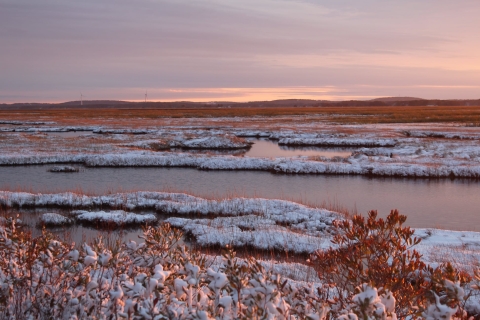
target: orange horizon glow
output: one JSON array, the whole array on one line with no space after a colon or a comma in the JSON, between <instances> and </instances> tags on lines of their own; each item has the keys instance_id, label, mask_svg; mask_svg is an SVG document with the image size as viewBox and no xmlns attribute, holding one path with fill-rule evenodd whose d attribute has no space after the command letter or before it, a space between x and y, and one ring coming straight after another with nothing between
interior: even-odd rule
<instances>
[{"instance_id":1,"label":"orange horizon glow","mask_svg":"<svg viewBox=\"0 0 480 320\"><path fill-rule=\"evenodd\" d=\"M360 100L368 100L385 97L413 97L421 99L442 99L442 98L421 96L414 93L415 89L429 88L436 90L443 90L448 88L480 90L480 86L452 86L424 85L404 87L405 94L389 94L388 90L394 92L390 86L375 86L363 85L357 87L374 91L382 89L387 93L372 95L358 94L359 89L349 90L339 88L334 86L316 87L288 87L266 88L162 88L147 88L147 102L195 102L204 103L227 102L238 103L245 102L268 101L293 99L297 100L322 100L337 101ZM109 88L107 89L95 89L88 91L83 91L83 101L100 101L107 100L133 102L145 102L145 88L129 88L125 89ZM54 104L75 101L80 101L80 94L75 98L73 93L70 99L54 98L46 99L34 93L25 101L0 101L0 103L50 103ZM444 99L476 99L460 97L456 98L443 98ZM46 93L54 96L54 91ZM131 98L138 95L140 98ZM413 92L408 94L409 90Z\"/></svg>"}]
</instances>

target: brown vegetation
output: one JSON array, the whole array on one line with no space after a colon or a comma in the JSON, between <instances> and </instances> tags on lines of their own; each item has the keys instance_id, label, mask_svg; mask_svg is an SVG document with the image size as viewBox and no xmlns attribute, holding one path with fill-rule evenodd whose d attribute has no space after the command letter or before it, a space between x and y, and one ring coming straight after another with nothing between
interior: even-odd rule
<instances>
[{"instance_id":1,"label":"brown vegetation","mask_svg":"<svg viewBox=\"0 0 480 320\"><path fill-rule=\"evenodd\" d=\"M31 120L32 116L38 119L73 125L85 124L87 123L92 125L121 120L133 120L137 119L148 120L171 118L201 118L224 117L251 117L260 116L264 117L281 116L321 116L323 121L342 123L390 123L455 122L466 123L474 125L480 123L480 106L355 106L295 107L291 106L273 107L211 107L182 108L147 108L129 109L121 108L117 109L111 108L77 108L73 107L57 109L17 110L0 110L0 120Z\"/></svg>"},{"instance_id":2,"label":"brown vegetation","mask_svg":"<svg viewBox=\"0 0 480 320\"><path fill-rule=\"evenodd\" d=\"M402 318L412 315L412 305L424 306L431 292L440 292L445 290L443 279L451 281L458 281L463 285L473 280L468 274L457 270L449 263L433 268L425 264L420 253L413 248L422 240L413 236L415 231L403 225L407 217L399 214L398 210L392 210L386 219L377 219L377 211L370 211L367 219L359 215L352 216L352 220L342 220L337 223L339 231L334 237L332 241L337 247L318 252L312 256L312 265L318 272L319 277L328 284L336 288L339 292L336 299L341 306L345 306L349 298L341 295L341 291L350 291L363 283L368 283L379 289L383 293L393 292L396 296L396 314ZM446 293L442 298L447 305L455 307L459 301L451 301Z\"/></svg>"}]
</instances>

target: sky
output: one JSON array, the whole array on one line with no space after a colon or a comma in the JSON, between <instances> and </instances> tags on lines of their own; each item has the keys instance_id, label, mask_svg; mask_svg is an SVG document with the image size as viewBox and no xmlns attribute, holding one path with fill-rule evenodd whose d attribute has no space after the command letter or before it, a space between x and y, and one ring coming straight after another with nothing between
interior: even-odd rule
<instances>
[{"instance_id":1,"label":"sky","mask_svg":"<svg viewBox=\"0 0 480 320\"><path fill-rule=\"evenodd\" d=\"M0 0L0 103L25 102L57 102L79 100L82 93L85 100L144 100L146 91L148 101L250 101L284 99L364 100L388 96L409 96L433 99L480 99L480 0L408 0L396 1L374 0L337 0L325 1L303 0L72 0Z\"/></svg>"}]
</instances>

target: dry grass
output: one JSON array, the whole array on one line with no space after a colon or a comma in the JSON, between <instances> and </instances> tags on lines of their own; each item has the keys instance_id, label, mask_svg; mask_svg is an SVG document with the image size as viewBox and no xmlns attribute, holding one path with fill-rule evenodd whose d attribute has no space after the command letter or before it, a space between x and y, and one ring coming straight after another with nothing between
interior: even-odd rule
<instances>
[{"instance_id":1,"label":"dry grass","mask_svg":"<svg viewBox=\"0 0 480 320\"><path fill-rule=\"evenodd\" d=\"M399 123L448 122L459 122L474 125L480 123L480 106L397 106L343 107L236 107L228 108L210 107L188 108L166 108L150 109L142 108L136 109L88 108L48 109L21 111L0 110L0 120L15 120L19 121L33 118L45 121L54 121L65 124L75 125L86 124L96 125L108 123L116 123L127 120L132 122L169 118L207 118L230 117L251 117L260 116L264 117L283 116L307 116L304 121L309 121L308 116L320 116L326 121L344 123Z\"/></svg>"}]
</instances>

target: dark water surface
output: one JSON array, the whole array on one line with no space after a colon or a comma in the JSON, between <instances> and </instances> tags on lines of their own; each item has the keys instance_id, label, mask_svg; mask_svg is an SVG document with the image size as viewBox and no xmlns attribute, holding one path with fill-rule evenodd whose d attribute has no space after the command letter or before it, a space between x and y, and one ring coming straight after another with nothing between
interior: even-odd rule
<instances>
[{"instance_id":1,"label":"dark water surface","mask_svg":"<svg viewBox=\"0 0 480 320\"><path fill-rule=\"evenodd\" d=\"M143 234L142 228L124 228L120 227L113 229L97 228L93 226L78 224L73 225L58 227L48 227L47 230L60 238L70 243L74 241L76 245L80 245L86 242L91 243L102 236L105 241L110 242L120 240L123 242L131 240L138 242L145 242L138 237ZM1 214L7 217L14 217L21 220L21 228L31 231L33 237L38 237L43 233L39 222L42 214L50 212L69 215L70 210L59 208L22 208L18 209L12 208ZM160 222L164 217L159 217Z\"/></svg>"},{"instance_id":2,"label":"dark water surface","mask_svg":"<svg viewBox=\"0 0 480 320\"><path fill-rule=\"evenodd\" d=\"M75 191L91 194L103 194L111 192L134 191L180 191L208 198L240 196L287 199L312 205L337 204L345 208L365 213L372 209L378 210L381 216L386 216L391 209L399 209L400 213L408 215L407 225L414 227L437 227L446 229L480 231L480 182L471 180L442 180L383 178L371 178L359 176L289 175L255 171L204 171L182 168L84 168L78 173L52 173L47 171L52 165L0 167L0 190L22 191L52 193L67 191Z\"/></svg>"}]
</instances>

